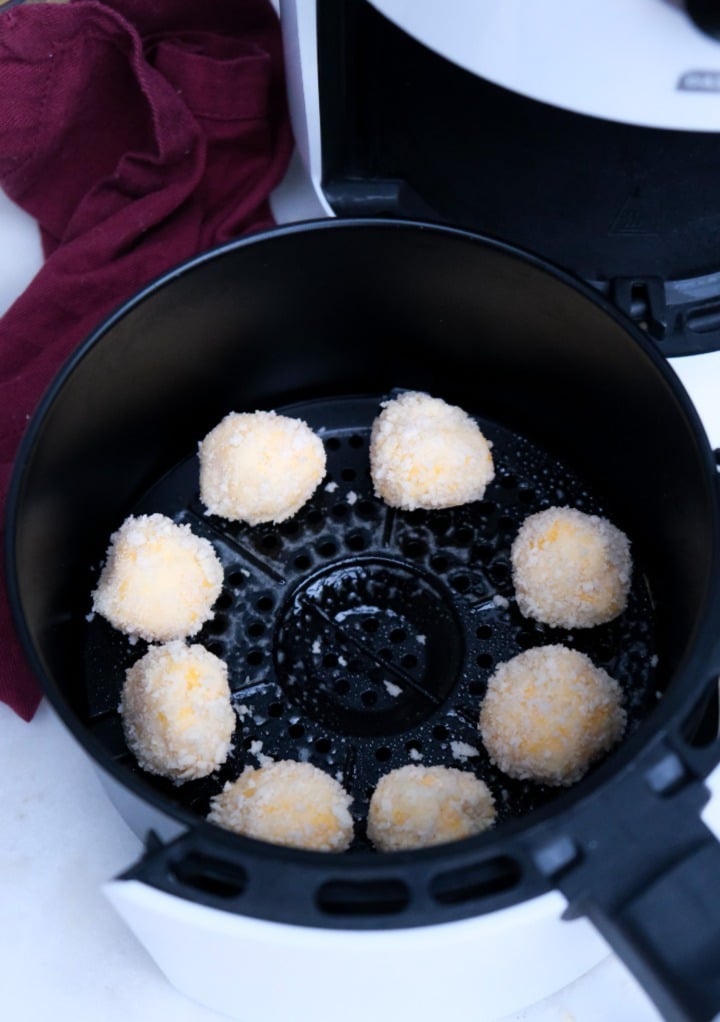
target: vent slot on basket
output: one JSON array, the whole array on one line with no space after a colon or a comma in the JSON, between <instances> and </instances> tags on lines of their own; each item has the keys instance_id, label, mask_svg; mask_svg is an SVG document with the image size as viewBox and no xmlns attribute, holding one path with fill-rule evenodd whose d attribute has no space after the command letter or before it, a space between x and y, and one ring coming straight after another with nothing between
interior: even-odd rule
<instances>
[{"instance_id":1,"label":"vent slot on basket","mask_svg":"<svg viewBox=\"0 0 720 1022\"><path fill-rule=\"evenodd\" d=\"M444 905L453 905L471 901L478 901L510 890L520 882L522 875L521 867L517 861L508 856L499 856L439 874L434 878L430 886L430 894L437 903Z\"/></svg>"},{"instance_id":2,"label":"vent slot on basket","mask_svg":"<svg viewBox=\"0 0 720 1022\"><path fill-rule=\"evenodd\" d=\"M388 915L402 912L410 903L410 890L404 882L394 879L361 881L343 880L328 881L321 886L316 895L316 904L323 913L334 916L356 916Z\"/></svg>"},{"instance_id":3,"label":"vent slot on basket","mask_svg":"<svg viewBox=\"0 0 720 1022\"><path fill-rule=\"evenodd\" d=\"M197 853L190 853L180 860L171 862L169 866L171 875L181 884L203 894L224 899L235 899L245 892L248 882L247 875L243 869L233 864L227 864Z\"/></svg>"}]
</instances>

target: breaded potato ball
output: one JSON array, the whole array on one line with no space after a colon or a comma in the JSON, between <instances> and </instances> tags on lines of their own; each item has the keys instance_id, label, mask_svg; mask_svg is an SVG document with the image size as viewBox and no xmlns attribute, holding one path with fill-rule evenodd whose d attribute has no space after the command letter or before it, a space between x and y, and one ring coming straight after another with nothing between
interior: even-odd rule
<instances>
[{"instance_id":1,"label":"breaded potato ball","mask_svg":"<svg viewBox=\"0 0 720 1022\"><path fill-rule=\"evenodd\" d=\"M572 507L552 507L527 517L513 542L511 553L513 578L518 606L523 615L555 627L584 628L595 626L616 618L626 607L632 572L630 545L627 536L605 518L586 514Z\"/></svg>"},{"instance_id":2,"label":"breaded potato ball","mask_svg":"<svg viewBox=\"0 0 720 1022\"><path fill-rule=\"evenodd\" d=\"M207 776L225 762L230 750L236 719L231 703L227 668L224 662L200 645L187 645L180 640L151 648L127 670L119 707L126 741L142 768L180 783Z\"/></svg>"},{"instance_id":3,"label":"breaded potato ball","mask_svg":"<svg viewBox=\"0 0 720 1022\"><path fill-rule=\"evenodd\" d=\"M407 765L389 772L381 778L371 798L367 826L368 836L377 850L388 851L419 848L458 840L478 833L492 826L496 816L493 798L486 784L470 772L442 766Z\"/></svg>"},{"instance_id":4,"label":"breaded potato ball","mask_svg":"<svg viewBox=\"0 0 720 1022\"><path fill-rule=\"evenodd\" d=\"M382 410L372 425L370 448L370 465L375 494L388 505L405 510L449 508L482 499L488 484L495 477L491 447L475 421L464 410L424 393L408 391L382 404Z\"/></svg>"},{"instance_id":5,"label":"breaded potato ball","mask_svg":"<svg viewBox=\"0 0 720 1022\"><path fill-rule=\"evenodd\" d=\"M326 455L322 441L304 421L268 411L259 411L252 413L229 413L199 444L200 475L200 497L209 512L230 520L242 521L252 526L262 523L281 522L293 516L310 498L324 477L326 470Z\"/></svg>"},{"instance_id":6,"label":"breaded potato ball","mask_svg":"<svg viewBox=\"0 0 720 1022\"><path fill-rule=\"evenodd\" d=\"M237 833L275 844L318 851L339 852L347 849L353 838L353 820L349 811L351 797L337 780L310 763L283 760L266 764L259 768L246 767L238 778L212 799L208 820Z\"/></svg>"},{"instance_id":7,"label":"breaded potato ball","mask_svg":"<svg viewBox=\"0 0 720 1022\"><path fill-rule=\"evenodd\" d=\"M131 636L139 637L151 642L164 642L195 635L212 615L212 608L221 591L224 577L223 568L210 542L194 534L189 525L177 524L161 513L127 518L111 537L104 567L93 595L93 610L107 619L113 626Z\"/></svg>"},{"instance_id":8,"label":"breaded potato ball","mask_svg":"<svg viewBox=\"0 0 720 1022\"><path fill-rule=\"evenodd\" d=\"M514 778L554 786L569 785L580 779L592 763L616 743L624 731L627 716L622 706L623 694L619 684L585 655L561 645L549 645L530 649L497 666L489 681L479 718L479 730L484 744L493 762L505 773Z\"/></svg>"}]
</instances>

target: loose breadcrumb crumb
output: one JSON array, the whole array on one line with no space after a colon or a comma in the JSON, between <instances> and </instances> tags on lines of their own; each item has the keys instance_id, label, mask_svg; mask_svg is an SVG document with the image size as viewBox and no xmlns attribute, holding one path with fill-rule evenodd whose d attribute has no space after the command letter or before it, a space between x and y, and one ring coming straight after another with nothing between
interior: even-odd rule
<instances>
[{"instance_id":1,"label":"loose breadcrumb crumb","mask_svg":"<svg viewBox=\"0 0 720 1022\"><path fill-rule=\"evenodd\" d=\"M475 747L466 742L455 740L450 742L450 748L454 759L462 761L479 756L479 750Z\"/></svg>"}]
</instances>

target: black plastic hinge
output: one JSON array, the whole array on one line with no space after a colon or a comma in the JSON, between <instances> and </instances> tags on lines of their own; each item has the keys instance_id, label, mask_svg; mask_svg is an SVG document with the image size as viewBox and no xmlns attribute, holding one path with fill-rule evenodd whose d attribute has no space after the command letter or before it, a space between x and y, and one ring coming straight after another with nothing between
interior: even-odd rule
<instances>
[{"instance_id":1,"label":"black plastic hinge","mask_svg":"<svg viewBox=\"0 0 720 1022\"><path fill-rule=\"evenodd\" d=\"M666 338L668 331L668 314L664 281L660 278L617 277L610 282L610 296L612 301L655 340L661 342Z\"/></svg>"},{"instance_id":2,"label":"black plastic hinge","mask_svg":"<svg viewBox=\"0 0 720 1022\"><path fill-rule=\"evenodd\" d=\"M421 219L437 223L443 222L435 210L425 202L405 180L384 178L356 180L349 178L331 178L323 181L323 194L338 217L388 217L404 219Z\"/></svg>"}]
</instances>

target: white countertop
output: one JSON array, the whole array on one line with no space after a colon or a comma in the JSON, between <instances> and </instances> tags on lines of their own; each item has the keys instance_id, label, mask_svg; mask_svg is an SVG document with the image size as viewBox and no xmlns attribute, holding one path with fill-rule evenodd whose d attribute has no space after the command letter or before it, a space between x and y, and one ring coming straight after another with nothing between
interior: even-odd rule
<instances>
[{"instance_id":1,"label":"white countertop","mask_svg":"<svg viewBox=\"0 0 720 1022\"><path fill-rule=\"evenodd\" d=\"M177 993L111 908L101 892L101 885L129 866L141 853L141 845L108 801L93 766L44 702L32 723L24 723L0 703L0 805L3 812L0 841L0 1014L10 1022L64 1022L131 1022L170 1017L176 1022L209 1022L220 1017ZM515 1022L655 1022L660 1017L622 965L612 955L591 972L541 1004L512 1017ZM0 193L0 315L31 279L42 259L35 225ZM720 446L720 412L714 405L715 380L720 384L720 353L685 360L675 365L697 405L714 446ZM295 164L273 203L278 220L303 219L320 214L317 200L304 188L301 169Z\"/></svg>"}]
</instances>

